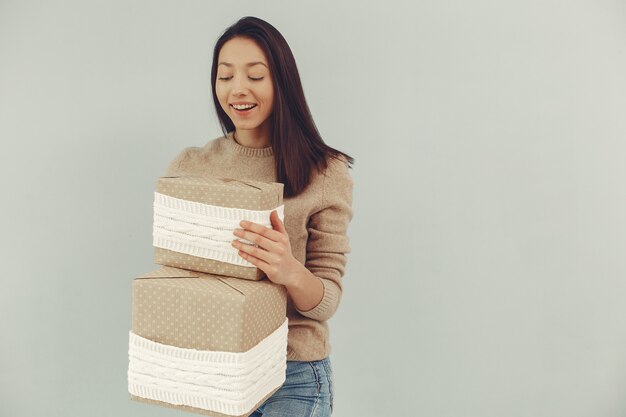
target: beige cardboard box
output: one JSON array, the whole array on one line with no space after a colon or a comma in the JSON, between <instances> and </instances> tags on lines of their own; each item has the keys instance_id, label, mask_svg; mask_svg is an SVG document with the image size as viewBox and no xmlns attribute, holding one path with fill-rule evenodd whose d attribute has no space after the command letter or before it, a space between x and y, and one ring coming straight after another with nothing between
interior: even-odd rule
<instances>
[{"instance_id":1,"label":"beige cardboard box","mask_svg":"<svg viewBox=\"0 0 626 417\"><path fill-rule=\"evenodd\" d=\"M275 284L268 280L254 281L215 275L165 266L133 279L132 288L132 329L129 333L129 357L128 382L131 399L212 416L248 416L284 383L286 366L287 328L286 310L287 294L283 286Z\"/></svg>"},{"instance_id":2,"label":"beige cardboard box","mask_svg":"<svg viewBox=\"0 0 626 417\"><path fill-rule=\"evenodd\" d=\"M231 242L238 238L231 233L238 226L239 220L244 219L271 227L269 216L272 210L276 209L280 217L284 220L283 205L283 184L202 176L184 176L182 177L160 177L157 182L154 205L153 243L156 263L186 269L253 280L259 280L266 276L263 272L237 254L237 249L231 246Z\"/></svg>"}]
</instances>

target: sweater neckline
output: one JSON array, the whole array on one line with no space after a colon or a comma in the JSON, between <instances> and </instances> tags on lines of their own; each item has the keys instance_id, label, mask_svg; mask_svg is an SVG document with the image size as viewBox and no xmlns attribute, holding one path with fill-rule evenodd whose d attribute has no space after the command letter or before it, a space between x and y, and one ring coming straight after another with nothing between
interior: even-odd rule
<instances>
[{"instance_id":1,"label":"sweater neckline","mask_svg":"<svg viewBox=\"0 0 626 417\"><path fill-rule=\"evenodd\" d=\"M246 147L238 143L234 138L234 131L230 131L226 136L226 141L232 148L236 152L247 156L258 157L266 157L273 156L273 150L271 146L263 148L256 148Z\"/></svg>"}]
</instances>

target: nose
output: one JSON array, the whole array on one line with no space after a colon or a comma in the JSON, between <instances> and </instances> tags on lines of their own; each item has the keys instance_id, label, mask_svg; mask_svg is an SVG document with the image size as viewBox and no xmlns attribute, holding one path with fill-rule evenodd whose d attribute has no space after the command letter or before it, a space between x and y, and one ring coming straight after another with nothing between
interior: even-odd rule
<instances>
[{"instance_id":1,"label":"nose","mask_svg":"<svg viewBox=\"0 0 626 417\"><path fill-rule=\"evenodd\" d=\"M241 95L246 93L248 87L244 77L233 77L233 88L232 93L235 95Z\"/></svg>"}]
</instances>

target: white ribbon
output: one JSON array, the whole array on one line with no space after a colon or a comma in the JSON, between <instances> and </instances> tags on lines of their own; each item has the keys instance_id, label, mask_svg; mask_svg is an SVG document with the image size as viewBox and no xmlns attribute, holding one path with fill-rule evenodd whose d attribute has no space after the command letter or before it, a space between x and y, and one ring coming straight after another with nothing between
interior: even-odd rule
<instances>
[{"instance_id":1,"label":"white ribbon","mask_svg":"<svg viewBox=\"0 0 626 417\"><path fill-rule=\"evenodd\" d=\"M236 228L240 228L240 220L248 220L272 228L270 217L271 211L276 210L280 219L284 222L284 204L270 210L252 210L211 205L186 200L155 192L153 228L153 246L207 259L211 259L243 266L254 267L254 265L238 255L238 250L232 246L231 242L238 238L232 234ZM255 245L253 242L240 238L243 243Z\"/></svg>"},{"instance_id":2,"label":"white ribbon","mask_svg":"<svg viewBox=\"0 0 626 417\"><path fill-rule=\"evenodd\" d=\"M249 411L262 399L285 381L288 326L288 320L286 319L277 329L252 348L244 352L202 351L162 344L142 337L129 331L129 348L128 387L129 393L141 397L179 405L185 405L230 415L242 415Z\"/></svg>"}]
</instances>

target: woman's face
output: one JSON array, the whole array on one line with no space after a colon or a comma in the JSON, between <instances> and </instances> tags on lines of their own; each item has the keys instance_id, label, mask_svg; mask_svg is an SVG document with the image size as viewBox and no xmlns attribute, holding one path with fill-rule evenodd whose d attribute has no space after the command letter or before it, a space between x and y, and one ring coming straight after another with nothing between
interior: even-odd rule
<instances>
[{"instance_id":1,"label":"woman's face","mask_svg":"<svg viewBox=\"0 0 626 417\"><path fill-rule=\"evenodd\" d=\"M233 122L237 131L249 130L256 135L267 131L269 120L273 107L274 90L268 63L263 50L251 39L240 37L235 37L224 43L219 53L215 90L219 101L223 109ZM237 109L233 106L240 104L254 105L251 109Z\"/></svg>"}]
</instances>

